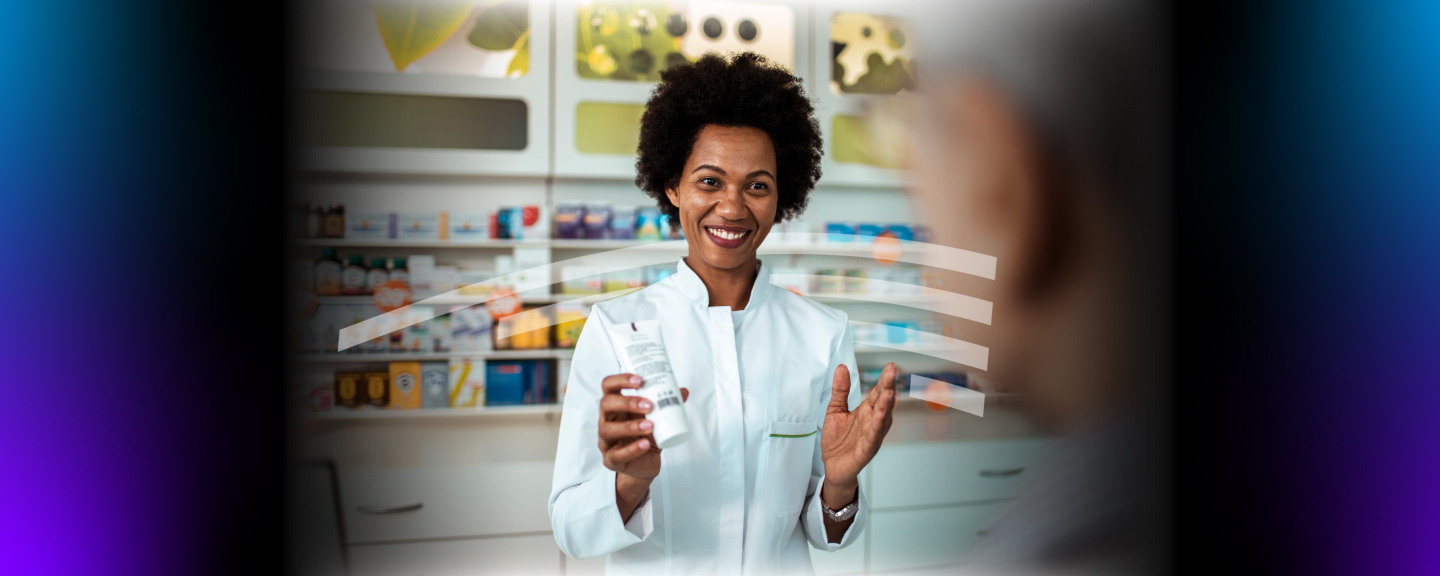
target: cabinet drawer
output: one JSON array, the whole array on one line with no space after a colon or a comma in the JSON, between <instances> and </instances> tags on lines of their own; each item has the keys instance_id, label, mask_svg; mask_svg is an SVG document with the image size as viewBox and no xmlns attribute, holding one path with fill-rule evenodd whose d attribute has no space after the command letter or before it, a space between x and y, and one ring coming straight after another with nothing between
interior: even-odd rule
<instances>
[{"instance_id":1,"label":"cabinet drawer","mask_svg":"<svg viewBox=\"0 0 1440 576\"><path fill-rule=\"evenodd\" d=\"M349 548L352 576L458 576L499 574L512 575L561 575L561 553L550 535L529 536L487 538L417 543L353 546Z\"/></svg>"},{"instance_id":2,"label":"cabinet drawer","mask_svg":"<svg viewBox=\"0 0 1440 576\"><path fill-rule=\"evenodd\" d=\"M858 574L864 572L865 541L866 535L863 531L856 540L846 547L834 552L824 551L808 546L816 576L851 574ZM870 530L867 525L866 531ZM873 517L869 522L873 522Z\"/></svg>"},{"instance_id":3,"label":"cabinet drawer","mask_svg":"<svg viewBox=\"0 0 1440 576\"><path fill-rule=\"evenodd\" d=\"M876 509L958 503L1012 497L1018 485L1049 443L1047 438L977 442L920 443L885 445L869 466L873 487L870 502L871 507Z\"/></svg>"},{"instance_id":4,"label":"cabinet drawer","mask_svg":"<svg viewBox=\"0 0 1440 576\"><path fill-rule=\"evenodd\" d=\"M517 462L468 467L438 467L351 471L342 471L340 475L347 539L350 544L431 538L472 536L551 531L547 505L554 464L549 461L537 462Z\"/></svg>"},{"instance_id":5,"label":"cabinet drawer","mask_svg":"<svg viewBox=\"0 0 1440 576\"><path fill-rule=\"evenodd\" d=\"M873 511L869 520L872 533L870 547L870 571L877 571L959 563L977 535L1004 504L992 504L948 506L921 510Z\"/></svg>"}]
</instances>

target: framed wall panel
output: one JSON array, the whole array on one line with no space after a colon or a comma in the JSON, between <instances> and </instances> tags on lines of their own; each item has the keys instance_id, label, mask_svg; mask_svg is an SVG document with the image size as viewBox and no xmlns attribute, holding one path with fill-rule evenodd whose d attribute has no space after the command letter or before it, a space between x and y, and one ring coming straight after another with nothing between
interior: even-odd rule
<instances>
[{"instance_id":1,"label":"framed wall panel","mask_svg":"<svg viewBox=\"0 0 1440 576\"><path fill-rule=\"evenodd\" d=\"M550 167L550 65L552 4L544 0L477 1L469 13L455 15L418 13L419 23L443 29L428 45L413 34L386 34L390 29L414 23L416 12L398 14L400 21L387 28L387 3L313 1L300 3L304 60L297 74L298 141L306 170L341 172L477 175L546 176ZM489 33L500 29L498 41Z\"/></svg>"},{"instance_id":2,"label":"framed wall panel","mask_svg":"<svg viewBox=\"0 0 1440 576\"><path fill-rule=\"evenodd\" d=\"M888 113L907 109L905 100L913 97L915 52L914 41L907 37L911 24L924 16L917 6L904 3L881 3L837 0L814 3L813 7L811 44L813 78L810 88L817 105L817 116L826 145L822 166L824 173L823 184L898 187L905 185L903 146L899 145L903 131L886 129Z\"/></svg>"}]
</instances>

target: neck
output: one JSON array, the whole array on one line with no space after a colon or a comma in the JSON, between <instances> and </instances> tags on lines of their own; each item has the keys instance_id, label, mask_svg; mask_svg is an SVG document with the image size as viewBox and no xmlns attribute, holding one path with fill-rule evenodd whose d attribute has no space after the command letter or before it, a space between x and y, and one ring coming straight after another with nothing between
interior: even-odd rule
<instances>
[{"instance_id":1,"label":"neck","mask_svg":"<svg viewBox=\"0 0 1440 576\"><path fill-rule=\"evenodd\" d=\"M727 306L736 311L744 309L747 304L759 270L759 260L752 258L750 264L727 270L710 267L699 259L692 260L687 257L684 262L696 273L706 287L709 295L709 306Z\"/></svg>"}]
</instances>

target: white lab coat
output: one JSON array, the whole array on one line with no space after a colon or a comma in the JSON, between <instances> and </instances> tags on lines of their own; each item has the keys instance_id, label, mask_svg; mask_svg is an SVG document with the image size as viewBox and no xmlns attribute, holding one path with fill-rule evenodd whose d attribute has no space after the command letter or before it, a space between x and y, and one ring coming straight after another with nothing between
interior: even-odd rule
<instances>
[{"instance_id":1,"label":"white lab coat","mask_svg":"<svg viewBox=\"0 0 1440 576\"><path fill-rule=\"evenodd\" d=\"M859 404L861 393L846 314L770 284L763 264L745 310L734 312L728 307L710 307L707 288L682 259L675 274L647 288L594 306L578 342L564 403L549 510L557 545L574 558L589 558L608 554L606 574L813 574L806 541L830 552L851 544L863 530L869 512L861 489L858 511L841 542L828 544L819 494L825 472L819 442L836 367L844 362L851 372L850 408ZM598 410L603 377L623 372L605 327L609 324L658 319L677 381L690 392L685 406L693 436L686 444L662 451L661 471L651 485L648 500L623 524L615 500L615 472L604 467L597 445Z\"/></svg>"}]
</instances>

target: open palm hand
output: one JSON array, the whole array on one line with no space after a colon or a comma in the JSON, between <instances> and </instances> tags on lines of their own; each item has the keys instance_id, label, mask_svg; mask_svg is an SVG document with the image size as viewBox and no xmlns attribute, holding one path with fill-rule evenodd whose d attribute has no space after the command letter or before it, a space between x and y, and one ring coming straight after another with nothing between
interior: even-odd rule
<instances>
[{"instance_id":1,"label":"open palm hand","mask_svg":"<svg viewBox=\"0 0 1440 576\"><path fill-rule=\"evenodd\" d=\"M879 384L872 389L854 410L848 409L848 399L851 382L848 368L843 363L836 369L832 383L832 398L828 406L821 437L822 458L825 466L827 479L842 485L855 483L859 473L875 456L893 421L893 410L896 396L894 380L898 371L892 362L883 369Z\"/></svg>"}]
</instances>

